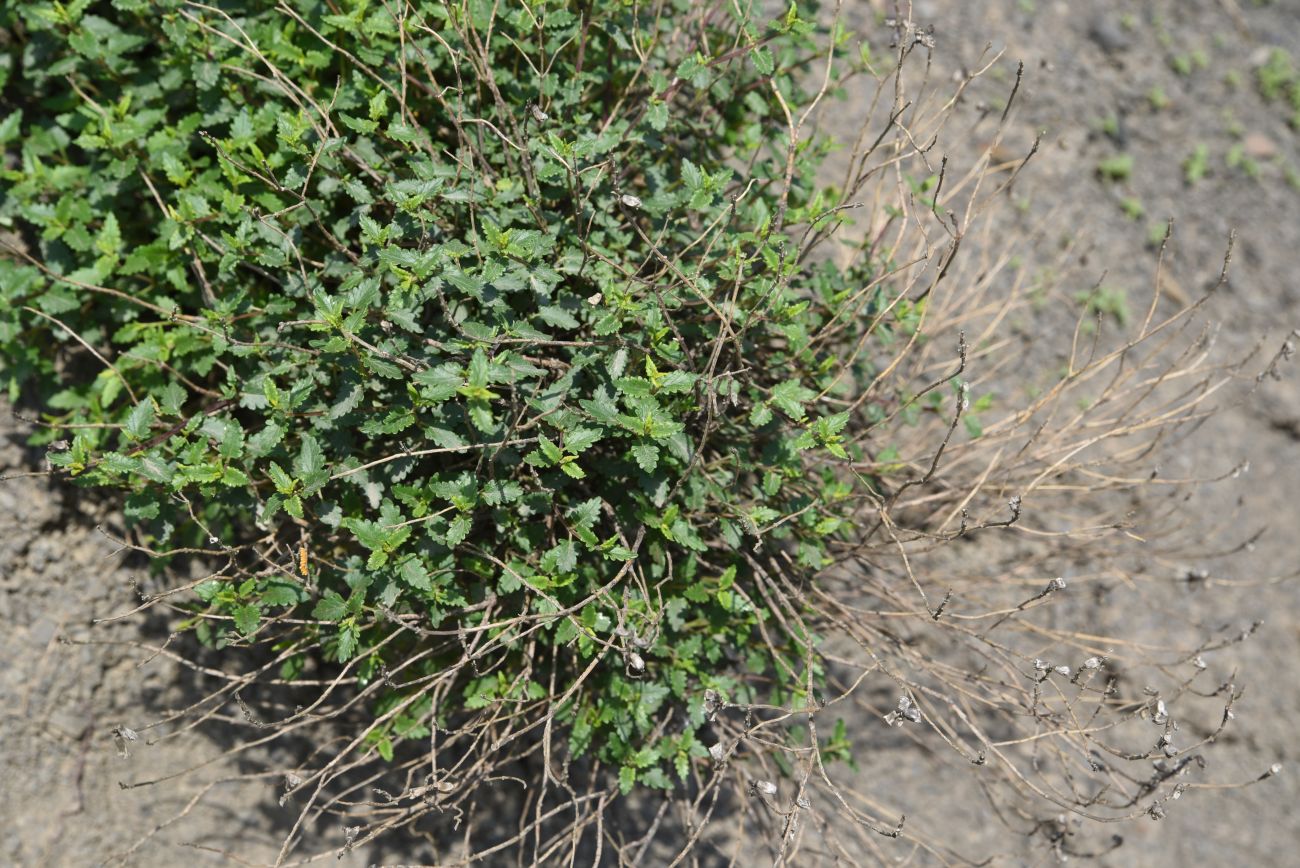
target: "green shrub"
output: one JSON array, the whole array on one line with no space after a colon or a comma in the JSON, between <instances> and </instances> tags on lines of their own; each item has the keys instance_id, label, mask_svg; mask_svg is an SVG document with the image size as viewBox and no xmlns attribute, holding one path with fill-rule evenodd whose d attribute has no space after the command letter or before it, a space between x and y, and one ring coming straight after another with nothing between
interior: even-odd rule
<instances>
[{"instance_id":1,"label":"green shrub","mask_svg":"<svg viewBox=\"0 0 1300 868\"><path fill-rule=\"evenodd\" d=\"M971 314L934 295L963 237L940 167L905 195L945 244L914 231L921 219L890 202L842 267L815 253L845 219L865 179L925 153L891 110L892 149L869 171L863 147L843 189L818 188L812 179L832 144L806 127L818 59L832 56L796 10L759 25L735 3L524 3L271 3L76 2L6 6L0 226L15 235L0 263L0 373L12 399L38 403L51 462L80 484L122 491L131 546L156 560L198 556L221 566L205 579L149 594L226 661L219 702L263 687L258 741L324 721L340 727L287 781L308 811L350 813L357 770L375 765L402 773L416 806L366 821L365 836L458 804L523 762L534 786L570 794L574 835L620 793L674 791L708 814L725 764L751 754L809 782L813 762L855 758L844 726L815 728L812 714L874 672L886 681L889 724L932 720L957 701L934 699L984 663L937 663L944 651L902 635L913 627L1021 667L1024 683L987 689L986 712L1017 733L1045 727L1087 755L1072 701L1042 698L1041 639L979 638L946 610L950 599L1006 632L1064 583L952 578L940 603L926 594L907 552L1018 521L1023 495L1070 472L1068 431L1157 432L1196 408L1107 417L1140 364L1089 396L1084 413L1052 417L1050 407L1124 354L1069 364L1066 380L1005 425L967 417L965 442L953 438L969 396L955 326L980 313L1002 317L985 272L971 278ZM1023 426L1036 428L994 482L962 476L922 495L944 457L1003 447ZM1015 760L962 717L938 732L965 762L996 765L1019 788ZM833 682L822 639L835 628L867 648L869 661L853 686ZM884 83L865 49L838 63L829 86L865 69ZM929 36L899 24L897 65ZM855 562L864 577L838 598L831 591ZM904 274L918 262L935 266L923 280ZM1078 672L1068 690L1097 693ZM1134 720L1146 700L1115 712Z\"/></svg>"},{"instance_id":2,"label":"green shrub","mask_svg":"<svg viewBox=\"0 0 1300 868\"><path fill-rule=\"evenodd\" d=\"M514 4L427 5L398 24L382 6L300 3L292 16L269 6L76 2L11 9L6 25L26 32L7 84L3 218L29 242L31 256L1 262L4 374L12 397L32 383L56 432L76 433L51 460L83 484L121 488L135 537L146 548L228 555L228 567L198 587L187 625L216 648L274 639L289 679L318 657L345 664L363 685L385 673L366 740L382 755L471 709L513 708L518 728L560 724L575 758L590 752L620 771L621 784L667 788L706 752L696 736L705 688L745 703L803 697L819 675L805 630L771 615L742 551L785 551L805 570L821 567L853 501L834 463L864 452L842 433L873 406L817 400L871 379L866 354L841 364L845 319L860 314L871 265L849 270L800 266L796 241L828 201L807 183L824 147L808 141L789 154L779 88L792 103L812 44L794 11L767 29L680 1L657 16L631 4ZM871 339L888 342L909 316L880 316ZM690 708L691 726L664 728L678 708Z\"/></svg>"}]
</instances>

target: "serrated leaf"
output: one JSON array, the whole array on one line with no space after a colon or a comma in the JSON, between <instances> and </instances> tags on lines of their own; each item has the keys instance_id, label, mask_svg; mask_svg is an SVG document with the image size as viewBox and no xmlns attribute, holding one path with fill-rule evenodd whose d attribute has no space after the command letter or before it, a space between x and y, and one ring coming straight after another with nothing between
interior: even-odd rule
<instances>
[{"instance_id":1,"label":"serrated leaf","mask_svg":"<svg viewBox=\"0 0 1300 868\"><path fill-rule=\"evenodd\" d=\"M669 372L662 377L658 384L658 391L662 393L690 392L699 376L685 371L677 370Z\"/></svg>"},{"instance_id":2,"label":"serrated leaf","mask_svg":"<svg viewBox=\"0 0 1300 868\"><path fill-rule=\"evenodd\" d=\"M274 421L268 421L266 425L256 434L248 438L246 446L249 457L257 458L269 454L283 438L286 432L284 428Z\"/></svg>"},{"instance_id":3,"label":"serrated leaf","mask_svg":"<svg viewBox=\"0 0 1300 868\"><path fill-rule=\"evenodd\" d=\"M469 385L478 388L485 388L488 383L489 363L486 355L482 349L475 349L467 369L467 381Z\"/></svg>"},{"instance_id":4,"label":"serrated leaf","mask_svg":"<svg viewBox=\"0 0 1300 868\"><path fill-rule=\"evenodd\" d=\"M450 524L445 538L447 546L453 548L461 544L468 535L472 524L470 517L464 513L458 513Z\"/></svg>"},{"instance_id":5,"label":"serrated leaf","mask_svg":"<svg viewBox=\"0 0 1300 868\"><path fill-rule=\"evenodd\" d=\"M642 377L622 377L617 380L615 384L619 391L627 395L639 397L649 396L653 392L653 387L650 380Z\"/></svg>"},{"instance_id":6,"label":"serrated leaf","mask_svg":"<svg viewBox=\"0 0 1300 868\"><path fill-rule=\"evenodd\" d=\"M640 442L633 445L631 449L634 459L639 467L646 473L652 473L658 465L659 455L659 450L657 446L647 442Z\"/></svg>"},{"instance_id":7,"label":"serrated leaf","mask_svg":"<svg viewBox=\"0 0 1300 868\"><path fill-rule=\"evenodd\" d=\"M619 418L618 407L612 398L602 391L598 391L591 400L581 400L578 404L594 419L599 422L610 425L617 424Z\"/></svg>"},{"instance_id":8,"label":"serrated leaf","mask_svg":"<svg viewBox=\"0 0 1300 868\"><path fill-rule=\"evenodd\" d=\"M805 416L804 403L816 397L816 393L804 386L797 380L789 380L772 387L769 402L796 420L802 420Z\"/></svg>"},{"instance_id":9,"label":"serrated leaf","mask_svg":"<svg viewBox=\"0 0 1300 868\"><path fill-rule=\"evenodd\" d=\"M575 329L579 327L579 322L571 313L562 307L554 306L543 306L538 309L538 317L548 325L562 329Z\"/></svg>"},{"instance_id":10,"label":"serrated leaf","mask_svg":"<svg viewBox=\"0 0 1300 868\"><path fill-rule=\"evenodd\" d=\"M224 428L219 441L218 453L225 459L236 459L243 455L245 444L244 432L241 424L236 419L225 419Z\"/></svg>"},{"instance_id":11,"label":"serrated leaf","mask_svg":"<svg viewBox=\"0 0 1300 868\"><path fill-rule=\"evenodd\" d=\"M655 100L646 113L646 120L653 130L661 132L666 128L669 120L669 112L666 102Z\"/></svg>"},{"instance_id":12,"label":"serrated leaf","mask_svg":"<svg viewBox=\"0 0 1300 868\"><path fill-rule=\"evenodd\" d=\"M295 582L285 579L278 579L268 584L261 594L261 601L264 605L277 606L292 606L299 602L303 593L302 587Z\"/></svg>"},{"instance_id":13,"label":"serrated leaf","mask_svg":"<svg viewBox=\"0 0 1300 868\"><path fill-rule=\"evenodd\" d=\"M693 192L699 189L703 182L703 174L699 167L688 159L682 161L682 178L688 190ZM689 76L679 76L685 78Z\"/></svg>"},{"instance_id":14,"label":"serrated leaf","mask_svg":"<svg viewBox=\"0 0 1300 868\"><path fill-rule=\"evenodd\" d=\"M440 403L456 395L460 387L465 381L465 377L459 365L452 363L446 363L417 373L411 379L422 387L420 391L421 396L434 403Z\"/></svg>"},{"instance_id":15,"label":"serrated leaf","mask_svg":"<svg viewBox=\"0 0 1300 868\"><path fill-rule=\"evenodd\" d=\"M569 512L570 519L578 528L589 528L595 524L599 516L602 502L599 497L594 497L572 508Z\"/></svg>"},{"instance_id":16,"label":"serrated leaf","mask_svg":"<svg viewBox=\"0 0 1300 868\"><path fill-rule=\"evenodd\" d=\"M359 637L356 627L349 623L342 628L338 634L337 657L338 662L347 662L354 656L358 645Z\"/></svg>"},{"instance_id":17,"label":"serrated leaf","mask_svg":"<svg viewBox=\"0 0 1300 868\"><path fill-rule=\"evenodd\" d=\"M122 251L122 239L117 219L114 213L109 212L104 219L103 225L95 240L95 246L98 251L105 256L115 257Z\"/></svg>"},{"instance_id":18,"label":"serrated leaf","mask_svg":"<svg viewBox=\"0 0 1300 868\"><path fill-rule=\"evenodd\" d=\"M560 465L560 470L570 477L576 479L583 479L586 475L582 468L575 463L565 463Z\"/></svg>"},{"instance_id":19,"label":"serrated leaf","mask_svg":"<svg viewBox=\"0 0 1300 868\"><path fill-rule=\"evenodd\" d=\"M128 415L124 424L124 431L131 440L141 440L147 435L155 416L155 408L151 399L145 399L135 406Z\"/></svg>"},{"instance_id":20,"label":"serrated leaf","mask_svg":"<svg viewBox=\"0 0 1300 868\"><path fill-rule=\"evenodd\" d=\"M402 379L405 375L403 369L396 364L386 359L372 353L366 356L366 364L372 372L383 378L395 380Z\"/></svg>"},{"instance_id":21,"label":"serrated leaf","mask_svg":"<svg viewBox=\"0 0 1300 868\"><path fill-rule=\"evenodd\" d=\"M187 394L185 390L179 383L169 382L164 388L159 396L159 400L162 411L168 415L180 416Z\"/></svg>"},{"instance_id":22,"label":"serrated leaf","mask_svg":"<svg viewBox=\"0 0 1300 868\"><path fill-rule=\"evenodd\" d=\"M359 543L369 550L381 549L387 537L385 529L378 523L368 520L353 518L347 518L343 520L342 525L352 531Z\"/></svg>"},{"instance_id":23,"label":"serrated leaf","mask_svg":"<svg viewBox=\"0 0 1300 868\"><path fill-rule=\"evenodd\" d=\"M847 411L823 418L821 421L824 425L827 432L831 434L838 434L845 428L851 416Z\"/></svg>"},{"instance_id":24,"label":"serrated leaf","mask_svg":"<svg viewBox=\"0 0 1300 868\"><path fill-rule=\"evenodd\" d=\"M555 547L556 556L555 561L555 568L558 572L565 573L571 572L577 567L577 549L571 539L562 542Z\"/></svg>"},{"instance_id":25,"label":"serrated leaf","mask_svg":"<svg viewBox=\"0 0 1300 868\"><path fill-rule=\"evenodd\" d=\"M563 453L559 446L542 434L538 439L540 449L544 457L551 465L558 464L563 457Z\"/></svg>"},{"instance_id":26,"label":"serrated leaf","mask_svg":"<svg viewBox=\"0 0 1300 868\"><path fill-rule=\"evenodd\" d=\"M280 494L287 495L293 491L295 485L294 480L290 477L288 473L275 462L270 462L267 468L268 475L273 482L277 490Z\"/></svg>"},{"instance_id":27,"label":"serrated leaf","mask_svg":"<svg viewBox=\"0 0 1300 868\"><path fill-rule=\"evenodd\" d=\"M427 591L431 590L431 577L426 566L420 558L416 557L404 561L400 569L400 577L410 586L418 590Z\"/></svg>"},{"instance_id":28,"label":"serrated leaf","mask_svg":"<svg viewBox=\"0 0 1300 868\"><path fill-rule=\"evenodd\" d=\"M564 433L564 449L572 453L580 453L591 447L602 438L600 431L590 428L577 428Z\"/></svg>"},{"instance_id":29,"label":"serrated leaf","mask_svg":"<svg viewBox=\"0 0 1300 868\"><path fill-rule=\"evenodd\" d=\"M324 456L319 442L311 434L304 434L301 439L300 451L294 463L295 474L299 478L304 478L318 473L324 469Z\"/></svg>"},{"instance_id":30,"label":"serrated leaf","mask_svg":"<svg viewBox=\"0 0 1300 868\"><path fill-rule=\"evenodd\" d=\"M245 636L250 636L255 632L261 621L261 611L256 605L242 605L232 610L232 615L236 629Z\"/></svg>"},{"instance_id":31,"label":"serrated leaf","mask_svg":"<svg viewBox=\"0 0 1300 868\"><path fill-rule=\"evenodd\" d=\"M231 467L225 467L220 481L225 485L231 487L245 487L251 484L249 477L240 469Z\"/></svg>"}]
</instances>

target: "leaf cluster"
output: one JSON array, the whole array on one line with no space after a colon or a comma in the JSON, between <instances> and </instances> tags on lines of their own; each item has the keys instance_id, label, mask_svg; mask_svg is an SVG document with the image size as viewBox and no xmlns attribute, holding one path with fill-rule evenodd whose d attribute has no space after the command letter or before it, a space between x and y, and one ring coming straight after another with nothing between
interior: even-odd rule
<instances>
[{"instance_id":1,"label":"leaf cluster","mask_svg":"<svg viewBox=\"0 0 1300 868\"><path fill-rule=\"evenodd\" d=\"M0 23L17 37L6 49L0 218L24 243L0 262L0 357L11 398L27 386L42 402L46 442L72 434L50 460L82 484L122 490L135 543L153 552L207 550L228 562L185 606L187 625L213 647L270 643L283 652L282 676L342 664L375 689L369 742L391 757L393 744L491 711L520 731L556 724L574 760L590 755L618 772L621 786L669 787L702 757L703 691L741 702L798 700L820 677L813 635L785 616L755 574L756 559L780 558L810 575L829 562L826 546L848 527L854 486L836 464L863 455L869 440L849 434L880 408L835 399L874 377L869 354L841 352L873 267L821 268L802 260L800 242L831 196L808 183L827 143L790 140L785 107L805 99L799 83L815 46L796 9L763 26L728 5L528 2L408 3L402 16L371 2L221 3L76 1L12 5ZM874 338L888 343L893 320L878 318Z\"/></svg>"}]
</instances>

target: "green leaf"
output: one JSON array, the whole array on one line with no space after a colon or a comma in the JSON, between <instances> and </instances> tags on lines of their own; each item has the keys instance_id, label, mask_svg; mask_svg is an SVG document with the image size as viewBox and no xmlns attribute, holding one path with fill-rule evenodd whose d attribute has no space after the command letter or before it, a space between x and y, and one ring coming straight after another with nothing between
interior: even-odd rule
<instances>
[{"instance_id":1,"label":"green leaf","mask_svg":"<svg viewBox=\"0 0 1300 868\"><path fill-rule=\"evenodd\" d=\"M427 568L421 559L417 557L412 557L403 562L400 569L400 576L406 583L417 590L426 591L431 590L431 578Z\"/></svg>"},{"instance_id":2,"label":"green leaf","mask_svg":"<svg viewBox=\"0 0 1300 868\"><path fill-rule=\"evenodd\" d=\"M294 489L296 484L286 471L281 468L275 461L268 464L267 470L269 477L273 482L278 492L283 495L289 495Z\"/></svg>"},{"instance_id":3,"label":"green leaf","mask_svg":"<svg viewBox=\"0 0 1300 868\"><path fill-rule=\"evenodd\" d=\"M247 442L247 451L250 457L256 458L268 455L283 438L286 432L284 428L273 421L268 421L261 431L249 438Z\"/></svg>"},{"instance_id":4,"label":"green leaf","mask_svg":"<svg viewBox=\"0 0 1300 868\"><path fill-rule=\"evenodd\" d=\"M467 370L467 381L470 386L481 389L487 386L488 382L489 362L482 349L475 349Z\"/></svg>"},{"instance_id":5,"label":"green leaf","mask_svg":"<svg viewBox=\"0 0 1300 868\"><path fill-rule=\"evenodd\" d=\"M636 559L636 553L631 550L622 546L614 546L604 553L608 559L622 562Z\"/></svg>"},{"instance_id":6,"label":"green leaf","mask_svg":"<svg viewBox=\"0 0 1300 868\"><path fill-rule=\"evenodd\" d=\"M598 497L594 497L574 507L569 513L569 517L577 527L589 528L595 524L600 514L602 500Z\"/></svg>"},{"instance_id":7,"label":"green leaf","mask_svg":"<svg viewBox=\"0 0 1300 868\"><path fill-rule=\"evenodd\" d=\"M263 605L276 606L291 606L296 604L302 599L303 591L300 585L288 579L278 579L271 582L263 591L260 598Z\"/></svg>"},{"instance_id":8,"label":"green leaf","mask_svg":"<svg viewBox=\"0 0 1300 868\"><path fill-rule=\"evenodd\" d=\"M591 447L602 438L600 431L590 428L577 428L567 432L564 436L564 448L571 453L580 453Z\"/></svg>"},{"instance_id":9,"label":"green leaf","mask_svg":"<svg viewBox=\"0 0 1300 868\"><path fill-rule=\"evenodd\" d=\"M669 113L667 104L660 100L653 100L650 106L646 113L646 120L653 130L661 132L665 129L669 121Z\"/></svg>"},{"instance_id":10,"label":"green leaf","mask_svg":"<svg viewBox=\"0 0 1300 868\"><path fill-rule=\"evenodd\" d=\"M544 435L540 435L538 439L540 450L547 461L552 465L558 464L563 457L563 452L554 442L550 440Z\"/></svg>"},{"instance_id":11,"label":"green leaf","mask_svg":"<svg viewBox=\"0 0 1300 868\"><path fill-rule=\"evenodd\" d=\"M560 465L560 470L570 477L576 479L583 479L586 475L585 471L575 463L565 463Z\"/></svg>"},{"instance_id":12,"label":"green leaf","mask_svg":"<svg viewBox=\"0 0 1300 868\"><path fill-rule=\"evenodd\" d=\"M301 479L322 471L325 467L324 457L319 443L312 435L306 434L301 437L300 451L294 463L294 468L296 476Z\"/></svg>"},{"instance_id":13,"label":"green leaf","mask_svg":"<svg viewBox=\"0 0 1300 868\"><path fill-rule=\"evenodd\" d=\"M116 216L110 211L104 219L103 225L95 240L95 246L98 251L105 256L114 257L118 256L122 249L122 239Z\"/></svg>"},{"instance_id":14,"label":"green leaf","mask_svg":"<svg viewBox=\"0 0 1300 868\"><path fill-rule=\"evenodd\" d=\"M652 473L658 465L659 453L658 447L648 442L643 441L633 445L631 449L634 458L637 464L645 473Z\"/></svg>"},{"instance_id":15,"label":"green leaf","mask_svg":"<svg viewBox=\"0 0 1300 868\"><path fill-rule=\"evenodd\" d=\"M625 765L620 769L619 776L619 786L621 794L626 795L632 791L637 779L637 770L632 765Z\"/></svg>"},{"instance_id":16,"label":"green leaf","mask_svg":"<svg viewBox=\"0 0 1300 868\"><path fill-rule=\"evenodd\" d=\"M355 654L359 640L358 631L354 624L348 623L343 626L338 634L337 655L338 662L348 662Z\"/></svg>"},{"instance_id":17,"label":"green leaf","mask_svg":"<svg viewBox=\"0 0 1300 868\"><path fill-rule=\"evenodd\" d=\"M151 399L146 398L138 404L131 410L126 419L124 429L128 437L133 440L142 440L148 433L155 416L155 408Z\"/></svg>"},{"instance_id":18,"label":"green leaf","mask_svg":"<svg viewBox=\"0 0 1300 868\"><path fill-rule=\"evenodd\" d=\"M255 632L261 621L261 611L256 605L242 605L232 610L232 615L236 629L245 636L250 636Z\"/></svg>"},{"instance_id":19,"label":"green leaf","mask_svg":"<svg viewBox=\"0 0 1300 868\"><path fill-rule=\"evenodd\" d=\"M322 621L336 622L342 619L347 612L347 607L343 598L336 591L327 591L313 608L312 617Z\"/></svg>"},{"instance_id":20,"label":"green leaf","mask_svg":"<svg viewBox=\"0 0 1300 868\"><path fill-rule=\"evenodd\" d=\"M816 392L803 386L798 380L788 380L773 387L769 399L771 403L796 420L801 420L805 417L804 403L816 397Z\"/></svg>"},{"instance_id":21,"label":"green leaf","mask_svg":"<svg viewBox=\"0 0 1300 868\"><path fill-rule=\"evenodd\" d=\"M555 568L558 572L565 573L571 572L577 567L577 551L576 547L571 539L562 541L553 551L557 553L556 557Z\"/></svg>"},{"instance_id":22,"label":"green leaf","mask_svg":"<svg viewBox=\"0 0 1300 868\"><path fill-rule=\"evenodd\" d=\"M624 377L618 379L615 384L621 393L628 395L640 397L645 396L649 396L653 390L653 385L649 379L638 377Z\"/></svg>"},{"instance_id":23,"label":"green leaf","mask_svg":"<svg viewBox=\"0 0 1300 868\"><path fill-rule=\"evenodd\" d=\"M448 547L453 548L461 544L468 536L472 524L470 516L464 513L458 513L451 522L447 531L445 541Z\"/></svg>"},{"instance_id":24,"label":"green leaf","mask_svg":"<svg viewBox=\"0 0 1300 868\"><path fill-rule=\"evenodd\" d=\"M538 317L548 325L562 329L575 329L579 327L579 322L570 312L559 306L543 306L538 309Z\"/></svg>"},{"instance_id":25,"label":"green leaf","mask_svg":"<svg viewBox=\"0 0 1300 868\"><path fill-rule=\"evenodd\" d=\"M4 145L17 138L21 132L21 125L23 114L22 109L16 109L8 114L3 121L0 121L0 145Z\"/></svg>"},{"instance_id":26,"label":"green leaf","mask_svg":"<svg viewBox=\"0 0 1300 868\"><path fill-rule=\"evenodd\" d=\"M419 391L422 397L434 403L440 403L456 395L465 378L460 366L450 363L443 364L417 373L412 377L413 382L424 387Z\"/></svg>"},{"instance_id":27,"label":"green leaf","mask_svg":"<svg viewBox=\"0 0 1300 868\"><path fill-rule=\"evenodd\" d=\"M677 370L665 374L658 384L658 391L662 393L673 393L690 391L698 379L698 375L683 371Z\"/></svg>"},{"instance_id":28,"label":"green leaf","mask_svg":"<svg viewBox=\"0 0 1300 868\"><path fill-rule=\"evenodd\" d=\"M240 469L231 467L226 467L222 473L221 482L228 487L246 487L251 485L251 481L247 475Z\"/></svg>"},{"instance_id":29,"label":"green leaf","mask_svg":"<svg viewBox=\"0 0 1300 868\"><path fill-rule=\"evenodd\" d=\"M692 192L699 190L703 183L704 176L700 168L688 159L682 161L682 178L688 190Z\"/></svg>"}]
</instances>

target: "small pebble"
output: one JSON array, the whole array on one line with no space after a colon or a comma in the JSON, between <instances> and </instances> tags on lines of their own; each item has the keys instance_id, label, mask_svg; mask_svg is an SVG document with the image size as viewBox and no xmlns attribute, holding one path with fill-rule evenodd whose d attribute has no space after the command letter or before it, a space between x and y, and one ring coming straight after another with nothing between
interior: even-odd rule
<instances>
[{"instance_id":1,"label":"small pebble","mask_svg":"<svg viewBox=\"0 0 1300 868\"><path fill-rule=\"evenodd\" d=\"M1128 34L1114 21L1106 16L1098 16L1093 21L1089 29L1089 37L1104 51L1109 54L1125 50L1131 45L1131 40Z\"/></svg>"},{"instance_id":2,"label":"small pebble","mask_svg":"<svg viewBox=\"0 0 1300 868\"><path fill-rule=\"evenodd\" d=\"M1245 154L1254 159L1266 160L1276 156L1278 152L1278 147L1274 141L1264 134L1258 132L1247 134L1242 142Z\"/></svg>"}]
</instances>

